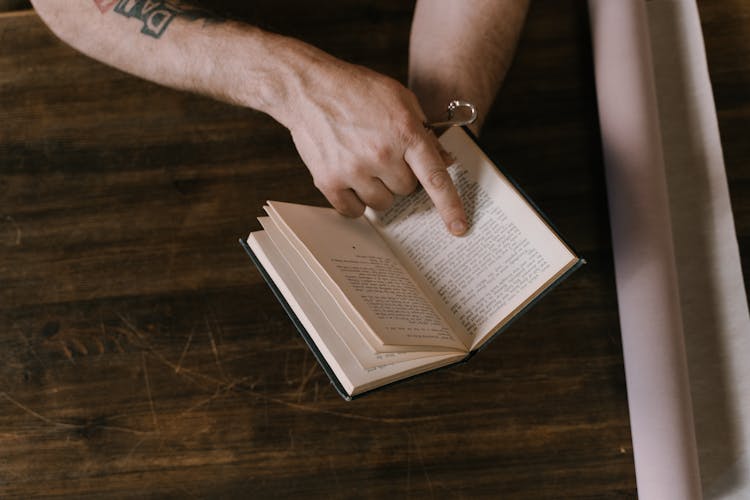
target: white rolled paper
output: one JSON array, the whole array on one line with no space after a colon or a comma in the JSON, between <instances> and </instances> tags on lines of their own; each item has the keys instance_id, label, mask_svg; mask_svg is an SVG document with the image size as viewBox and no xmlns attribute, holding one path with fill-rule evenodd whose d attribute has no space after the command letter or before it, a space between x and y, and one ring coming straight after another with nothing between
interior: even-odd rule
<instances>
[{"instance_id":1,"label":"white rolled paper","mask_svg":"<svg viewBox=\"0 0 750 500\"><path fill-rule=\"evenodd\" d=\"M694 0L589 0L597 93L607 181L620 319L638 492L643 499L750 498L750 324L718 130L697 7Z\"/></svg>"},{"instance_id":2,"label":"white rolled paper","mask_svg":"<svg viewBox=\"0 0 750 500\"><path fill-rule=\"evenodd\" d=\"M699 474L673 247L665 171L651 58L651 51L644 3L639 0L589 0L597 96L599 110L615 263L616 277L637 485L640 497L646 499L700 499Z\"/></svg>"}]
</instances>

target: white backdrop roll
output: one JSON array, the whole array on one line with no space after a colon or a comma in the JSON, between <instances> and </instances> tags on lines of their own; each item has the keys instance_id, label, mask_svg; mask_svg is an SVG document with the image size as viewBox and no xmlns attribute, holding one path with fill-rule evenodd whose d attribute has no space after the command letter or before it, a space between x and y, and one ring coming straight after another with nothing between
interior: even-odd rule
<instances>
[{"instance_id":1,"label":"white backdrop roll","mask_svg":"<svg viewBox=\"0 0 750 500\"><path fill-rule=\"evenodd\" d=\"M693 0L589 0L597 92L608 190L620 318L639 497L647 499L728 498L750 498L750 323L715 111L697 7Z\"/></svg>"}]
</instances>

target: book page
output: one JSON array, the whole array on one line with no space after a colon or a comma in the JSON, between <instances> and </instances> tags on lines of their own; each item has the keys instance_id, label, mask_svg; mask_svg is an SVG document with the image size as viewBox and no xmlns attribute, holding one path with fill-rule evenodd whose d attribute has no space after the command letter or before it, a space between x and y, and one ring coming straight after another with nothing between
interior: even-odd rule
<instances>
[{"instance_id":1,"label":"book page","mask_svg":"<svg viewBox=\"0 0 750 500\"><path fill-rule=\"evenodd\" d=\"M353 320L361 322L368 333L382 342L383 348L393 351L410 350L465 350L465 346L454 337L449 326L424 295L392 251L363 218L353 219L344 217L330 208L312 207L279 202L269 202L269 214L300 252L307 254L315 272Z\"/></svg>"},{"instance_id":2,"label":"book page","mask_svg":"<svg viewBox=\"0 0 750 500\"><path fill-rule=\"evenodd\" d=\"M384 362L367 368L362 367L351 351L334 332L332 324L313 299L312 295L304 286L275 246L265 231L259 231L251 234L246 241L297 317L346 392L352 396L394 381L458 361L464 357L466 353L438 353L430 357L410 359L405 355L398 354L388 355Z\"/></svg>"},{"instance_id":3,"label":"book page","mask_svg":"<svg viewBox=\"0 0 750 500\"><path fill-rule=\"evenodd\" d=\"M306 262L303 255L298 252L275 224L270 217L259 217L258 219L275 249L285 262L322 314L330 324L330 330L335 333L363 368L368 369L418 358L435 355L433 351L422 352L418 351L410 352L375 352L365 340L355 324L350 321L332 295L328 291L312 269Z\"/></svg>"},{"instance_id":4,"label":"book page","mask_svg":"<svg viewBox=\"0 0 750 500\"><path fill-rule=\"evenodd\" d=\"M577 262L577 258L546 224L537 213L498 170L462 129L452 128L439 139L444 146L458 161L448 169L463 201L471 227L468 233L462 237L451 236L445 229L436 209L423 190L400 200L384 214L368 210L367 217L399 257L443 307L443 312L453 324L457 322L464 333L467 345L475 348L547 286Z\"/></svg>"}]
</instances>

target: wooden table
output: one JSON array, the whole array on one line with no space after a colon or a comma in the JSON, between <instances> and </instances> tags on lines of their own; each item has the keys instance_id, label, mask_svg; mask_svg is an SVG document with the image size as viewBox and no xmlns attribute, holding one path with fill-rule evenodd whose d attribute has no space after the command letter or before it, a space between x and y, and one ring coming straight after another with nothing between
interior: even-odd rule
<instances>
[{"instance_id":1,"label":"wooden table","mask_svg":"<svg viewBox=\"0 0 750 500\"><path fill-rule=\"evenodd\" d=\"M481 139L487 150L502 162L590 262L467 365L425 376L346 404L336 393L236 240L257 227L264 199L323 204L284 129L264 115L143 82L81 56L54 38L32 11L0 14L0 377L0 497L16 495L223 497L319 496L333 498L491 498L634 497L635 483L585 2L541 0L533 4L518 56ZM306 39L339 56L404 80L411 5L399 0L385 0L327 10L299 1L296 8L245 6L244 15L262 18L277 31ZM750 39L733 2L703 2L704 23L745 270L750 249L750 144L745 140L750 109L748 93Z\"/></svg>"}]
</instances>

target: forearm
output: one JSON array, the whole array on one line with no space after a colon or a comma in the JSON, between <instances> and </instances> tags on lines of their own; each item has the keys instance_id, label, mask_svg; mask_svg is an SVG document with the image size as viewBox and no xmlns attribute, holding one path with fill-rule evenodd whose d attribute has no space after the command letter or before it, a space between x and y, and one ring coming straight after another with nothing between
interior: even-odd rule
<instances>
[{"instance_id":1,"label":"forearm","mask_svg":"<svg viewBox=\"0 0 750 500\"><path fill-rule=\"evenodd\" d=\"M426 115L433 120L442 118L447 104L452 99L466 100L475 104L479 112L478 120L473 126L475 133L479 130L510 65L528 7L529 0L476 0L469 2L454 0L420 0L416 8L412 27L409 60L409 85L418 97Z\"/></svg>"},{"instance_id":2,"label":"forearm","mask_svg":"<svg viewBox=\"0 0 750 500\"><path fill-rule=\"evenodd\" d=\"M419 181L434 202L447 227L453 234L463 234L467 228L467 221L457 192L448 174L435 137L424 128L425 116L415 95L392 78L337 59L301 41L269 33L245 24L230 22L206 22L206 15L176 1L116 0L33 0L38 13L60 38L87 55L133 74L167 86L201 93L265 112L287 127L301 156L311 173L315 184L339 212L353 216L361 215L366 205L383 211L393 204L393 194L405 195L413 191Z\"/></svg>"},{"instance_id":3,"label":"forearm","mask_svg":"<svg viewBox=\"0 0 750 500\"><path fill-rule=\"evenodd\" d=\"M182 4L157 2L166 11L143 13L145 2L122 2L83 0L33 0L36 10L52 30L64 41L88 56L137 76L171 87L201 93L221 100L254 108L267 113L287 126L292 120L293 97L301 93L299 89L315 68L337 64L332 57L300 41L276 35L248 25L213 18L207 13Z\"/></svg>"}]
</instances>

